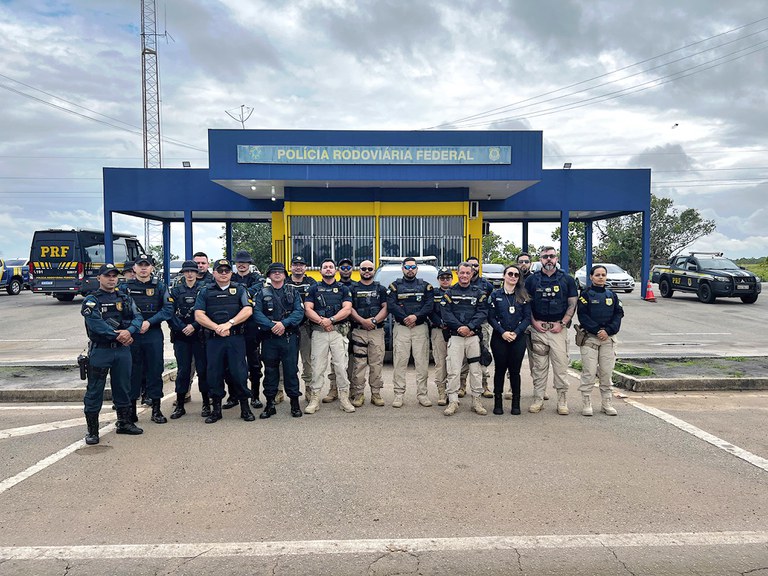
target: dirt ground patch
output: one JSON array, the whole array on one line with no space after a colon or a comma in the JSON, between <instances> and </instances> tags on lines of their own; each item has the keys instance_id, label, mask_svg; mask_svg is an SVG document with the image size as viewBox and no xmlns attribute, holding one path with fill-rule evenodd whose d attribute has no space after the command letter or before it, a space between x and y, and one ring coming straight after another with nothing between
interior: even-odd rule
<instances>
[{"instance_id":1,"label":"dirt ground patch","mask_svg":"<svg viewBox=\"0 0 768 576\"><path fill-rule=\"evenodd\" d=\"M78 366L0 366L0 389L68 388L85 388L85 382L80 380Z\"/></svg>"}]
</instances>

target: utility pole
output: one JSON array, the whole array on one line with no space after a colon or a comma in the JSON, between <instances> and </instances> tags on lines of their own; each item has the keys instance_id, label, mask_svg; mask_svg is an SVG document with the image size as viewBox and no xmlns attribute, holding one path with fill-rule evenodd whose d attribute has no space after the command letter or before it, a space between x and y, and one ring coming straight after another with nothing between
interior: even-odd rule
<instances>
[{"instance_id":1,"label":"utility pole","mask_svg":"<svg viewBox=\"0 0 768 576\"><path fill-rule=\"evenodd\" d=\"M156 4L155 0L141 0L142 20L141 31L142 76L143 144L144 168L161 168L160 113L159 78L157 51ZM162 226L145 218L144 250L149 250L151 245L162 245Z\"/></svg>"}]
</instances>

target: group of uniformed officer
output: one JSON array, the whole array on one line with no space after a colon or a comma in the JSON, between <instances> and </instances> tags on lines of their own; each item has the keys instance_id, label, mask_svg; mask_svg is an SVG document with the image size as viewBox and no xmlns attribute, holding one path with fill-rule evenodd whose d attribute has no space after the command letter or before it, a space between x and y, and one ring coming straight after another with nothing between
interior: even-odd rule
<instances>
[{"instance_id":1,"label":"group of uniformed officer","mask_svg":"<svg viewBox=\"0 0 768 576\"><path fill-rule=\"evenodd\" d=\"M320 283L306 275L307 266L301 255L292 258L290 275L282 263L270 263L265 279L249 270L252 259L246 251L239 251L234 260L218 259L208 271L208 258L203 252L184 262L179 277L170 290L152 272L152 258L142 254L125 272L135 274L117 289L118 268L109 263L99 269L99 289L84 299L82 310L91 344L90 367L85 405L89 444L98 443L98 416L107 372L111 370L118 433L140 434L136 406L144 385L152 409L151 420L156 423L168 422L161 411L163 357L162 321L168 321L178 367L175 406L171 419L184 417L193 372L197 373L206 424L222 419L222 409L240 405L242 420L255 421L251 407L265 408L259 418L271 418L284 393L289 397L291 416L302 417L298 374L299 356L308 404L303 412L311 414L338 398L342 411L351 412L363 405L366 379L372 405L383 406L384 323L389 313L393 315L394 408L403 407L409 359L414 357L417 399L421 406L432 406L427 387L430 341L434 358L438 403L449 417L457 412L468 378L473 412L487 414L479 398L488 395L487 372L490 339L489 304L493 286L478 274L479 261L472 257L457 267L458 282L452 285L452 270L440 267L437 288L417 277L418 265L414 258L404 258L401 276L386 289L373 279L374 265L370 259L359 262L360 281L351 282L352 261L344 258L339 263L340 280L333 259L322 261ZM576 310L576 289L572 278L556 268L554 248L542 250L542 272L527 275L531 257L523 253L517 260L531 298L531 325L528 349L534 383L534 401L528 411L539 412L543 404L550 362L553 367L559 414L566 414L567 326ZM263 361L265 406L259 400ZM326 378L332 389L324 399L321 394ZM226 383L230 399L223 405ZM498 412L501 390L495 390ZM519 415L519 388L516 400Z\"/></svg>"}]
</instances>

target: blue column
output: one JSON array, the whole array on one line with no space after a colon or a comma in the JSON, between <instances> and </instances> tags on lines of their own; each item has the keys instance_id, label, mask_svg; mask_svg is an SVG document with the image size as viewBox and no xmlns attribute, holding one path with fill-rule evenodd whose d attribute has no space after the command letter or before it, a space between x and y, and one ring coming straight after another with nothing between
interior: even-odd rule
<instances>
[{"instance_id":1,"label":"blue column","mask_svg":"<svg viewBox=\"0 0 768 576\"><path fill-rule=\"evenodd\" d=\"M585 230L585 263L587 272L586 281L586 287L591 284L589 276L589 272L593 264L593 222L591 221L584 222Z\"/></svg>"},{"instance_id":2,"label":"blue column","mask_svg":"<svg viewBox=\"0 0 768 576\"><path fill-rule=\"evenodd\" d=\"M185 260L192 260L194 252L193 245L193 227L192 214L191 210L185 210L184 213L185 241Z\"/></svg>"},{"instance_id":3,"label":"blue column","mask_svg":"<svg viewBox=\"0 0 768 576\"><path fill-rule=\"evenodd\" d=\"M569 214L567 210L563 210L561 213L561 230L560 253L560 267L567 275L569 271L568 227L569 219Z\"/></svg>"},{"instance_id":4,"label":"blue column","mask_svg":"<svg viewBox=\"0 0 768 576\"><path fill-rule=\"evenodd\" d=\"M528 221L524 221L522 224L522 244L521 251L526 252L528 251L529 240L528 227Z\"/></svg>"},{"instance_id":5,"label":"blue column","mask_svg":"<svg viewBox=\"0 0 768 576\"><path fill-rule=\"evenodd\" d=\"M643 299L646 297L647 287L650 275L650 237L651 233L650 226L650 208L643 211L642 232L642 253L641 276L641 296Z\"/></svg>"},{"instance_id":6,"label":"blue column","mask_svg":"<svg viewBox=\"0 0 768 576\"><path fill-rule=\"evenodd\" d=\"M226 249L225 256L226 258L231 259L234 257L233 251L232 240L232 225L231 221L225 222L225 251Z\"/></svg>"},{"instance_id":7,"label":"blue column","mask_svg":"<svg viewBox=\"0 0 768 576\"><path fill-rule=\"evenodd\" d=\"M170 252L171 246L170 221L165 220L162 224L163 250L163 260L164 280L167 286L169 285L170 277Z\"/></svg>"},{"instance_id":8,"label":"blue column","mask_svg":"<svg viewBox=\"0 0 768 576\"><path fill-rule=\"evenodd\" d=\"M117 264L113 262L114 255L112 221L112 214L106 201L106 195L104 195L104 231L105 253L105 262Z\"/></svg>"}]
</instances>

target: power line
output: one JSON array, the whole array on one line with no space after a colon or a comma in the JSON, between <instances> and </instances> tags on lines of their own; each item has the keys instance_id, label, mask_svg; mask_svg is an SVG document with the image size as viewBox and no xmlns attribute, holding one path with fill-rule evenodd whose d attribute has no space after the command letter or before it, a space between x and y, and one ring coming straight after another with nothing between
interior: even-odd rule
<instances>
[{"instance_id":1,"label":"power line","mask_svg":"<svg viewBox=\"0 0 768 576\"><path fill-rule=\"evenodd\" d=\"M768 16L760 19L686 45L682 47L651 57L600 75L553 90L507 105L476 114L468 116L449 122L443 123L427 128L428 130L447 126L453 126L464 122L481 118L490 115L496 115L515 106L529 102L603 78L614 74L649 62L686 49L711 40L743 29L758 23L768 20ZM755 34L755 33L740 38L736 40L737 41Z\"/></svg>"}]
</instances>

